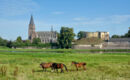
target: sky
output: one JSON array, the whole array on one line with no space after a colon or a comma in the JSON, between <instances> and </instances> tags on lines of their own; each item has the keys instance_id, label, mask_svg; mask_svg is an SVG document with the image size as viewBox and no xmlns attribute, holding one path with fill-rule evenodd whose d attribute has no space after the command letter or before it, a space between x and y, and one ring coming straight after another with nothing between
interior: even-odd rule
<instances>
[{"instance_id":1,"label":"sky","mask_svg":"<svg viewBox=\"0 0 130 80\"><path fill-rule=\"evenodd\" d=\"M68 27L73 28L75 33L77 34L80 31L89 31L87 32L103 31L110 32L110 36L112 36L114 34L122 35L128 32L128 27L130 27L130 0L0 0L0 37L1 37L8 40L17 40L15 39L19 36L21 36L24 40L28 38L28 28L31 15L32 13L34 20L34 22L36 27L36 31L50 31L51 27L52 26L53 26L53 30L60 31L61 26L65 26Z\"/></svg>"}]
</instances>

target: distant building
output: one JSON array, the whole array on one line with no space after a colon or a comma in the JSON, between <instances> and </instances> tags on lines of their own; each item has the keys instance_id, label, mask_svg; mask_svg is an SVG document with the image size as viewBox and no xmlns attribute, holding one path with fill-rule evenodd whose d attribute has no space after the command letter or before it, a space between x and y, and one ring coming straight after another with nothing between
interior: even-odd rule
<instances>
[{"instance_id":1,"label":"distant building","mask_svg":"<svg viewBox=\"0 0 130 80\"><path fill-rule=\"evenodd\" d=\"M106 41L103 45L105 50L106 49L130 49L130 38L112 38L107 42Z\"/></svg>"},{"instance_id":2,"label":"distant building","mask_svg":"<svg viewBox=\"0 0 130 80\"><path fill-rule=\"evenodd\" d=\"M130 44L130 38L112 38L108 41L111 42L121 42L119 43L124 42L129 42Z\"/></svg>"},{"instance_id":3,"label":"distant building","mask_svg":"<svg viewBox=\"0 0 130 80\"><path fill-rule=\"evenodd\" d=\"M31 16L30 23L29 24L28 35L28 39L32 42L34 38L40 38L42 43L52 43L50 42L54 43L57 42L57 32L52 30L54 29L52 27L50 31L41 31L35 32L35 26L33 18L33 16Z\"/></svg>"},{"instance_id":4,"label":"distant building","mask_svg":"<svg viewBox=\"0 0 130 80\"><path fill-rule=\"evenodd\" d=\"M90 38L94 37L99 38L103 40L109 40L109 32L85 32L85 38Z\"/></svg>"}]
</instances>

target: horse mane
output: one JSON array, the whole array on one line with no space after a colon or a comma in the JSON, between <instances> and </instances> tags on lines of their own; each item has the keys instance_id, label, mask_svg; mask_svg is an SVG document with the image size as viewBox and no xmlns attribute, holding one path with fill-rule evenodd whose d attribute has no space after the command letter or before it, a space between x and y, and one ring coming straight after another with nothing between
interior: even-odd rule
<instances>
[{"instance_id":1,"label":"horse mane","mask_svg":"<svg viewBox=\"0 0 130 80\"><path fill-rule=\"evenodd\" d=\"M72 61L73 63L78 64L78 62Z\"/></svg>"},{"instance_id":2,"label":"horse mane","mask_svg":"<svg viewBox=\"0 0 130 80\"><path fill-rule=\"evenodd\" d=\"M45 64L45 62L40 63L43 64Z\"/></svg>"}]
</instances>

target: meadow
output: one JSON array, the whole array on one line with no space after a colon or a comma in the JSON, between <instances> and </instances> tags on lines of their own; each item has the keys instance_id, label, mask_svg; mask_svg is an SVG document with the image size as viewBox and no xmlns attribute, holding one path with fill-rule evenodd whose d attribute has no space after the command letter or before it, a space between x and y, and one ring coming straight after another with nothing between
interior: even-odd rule
<instances>
[{"instance_id":1,"label":"meadow","mask_svg":"<svg viewBox=\"0 0 130 80\"><path fill-rule=\"evenodd\" d=\"M80 52L79 54L76 50L58 50L59 51L66 51L64 52L55 52L56 50L44 50L47 52L38 52L40 51L44 51L43 49L33 50L26 50L22 49L18 50L13 49L0 49L0 80L130 80L130 53L92 53L94 54L87 52L89 53L84 53ZM44 72L40 66L39 64L42 62L53 62L64 63L67 67L69 71L67 73L64 69L64 73L60 73L60 71L59 69L59 73L53 72L52 73L51 69L47 69L47 72ZM72 61L82 62L86 62L87 64L86 68L88 69L84 71L82 68L78 71L75 70L77 69L73 66L71 64ZM22 52L17 52L19 51L24 51Z\"/></svg>"}]
</instances>

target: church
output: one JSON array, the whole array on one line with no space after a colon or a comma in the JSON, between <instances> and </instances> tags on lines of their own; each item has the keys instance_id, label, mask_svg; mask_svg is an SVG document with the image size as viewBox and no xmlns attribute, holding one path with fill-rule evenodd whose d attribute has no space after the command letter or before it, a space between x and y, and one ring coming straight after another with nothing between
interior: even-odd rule
<instances>
[{"instance_id":1,"label":"church","mask_svg":"<svg viewBox=\"0 0 130 80\"><path fill-rule=\"evenodd\" d=\"M56 43L57 41L57 32L55 31L53 31L53 27L52 26L50 31L40 31L36 32L35 30L35 26L32 14L31 16L30 23L29 24L28 35L28 39L32 42L34 38L40 38L41 42L44 43Z\"/></svg>"}]
</instances>

